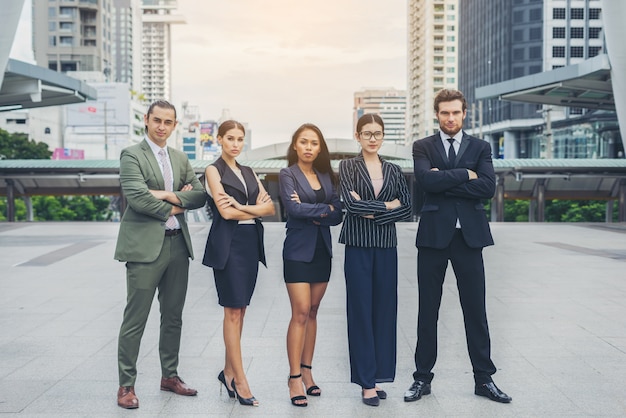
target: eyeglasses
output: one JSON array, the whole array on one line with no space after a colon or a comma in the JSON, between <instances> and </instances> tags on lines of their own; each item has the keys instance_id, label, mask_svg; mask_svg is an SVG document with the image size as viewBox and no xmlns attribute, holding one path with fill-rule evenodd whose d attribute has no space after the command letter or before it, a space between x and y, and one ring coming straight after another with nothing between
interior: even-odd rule
<instances>
[{"instance_id":1,"label":"eyeglasses","mask_svg":"<svg viewBox=\"0 0 626 418\"><path fill-rule=\"evenodd\" d=\"M359 133L360 137L364 140L370 140L373 136L375 140L382 140L385 134L381 131L372 132L368 131L363 131Z\"/></svg>"}]
</instances>

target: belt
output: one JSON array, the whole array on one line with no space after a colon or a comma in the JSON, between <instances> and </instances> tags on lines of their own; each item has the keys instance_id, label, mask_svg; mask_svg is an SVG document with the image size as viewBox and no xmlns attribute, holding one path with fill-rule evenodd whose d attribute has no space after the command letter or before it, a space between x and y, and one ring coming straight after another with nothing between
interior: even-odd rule
<instances>
[{"instance_id":1,"label":"belt","mask_svg":"<svg viewBox=\"0 0 626 418\"><path fill-rule=\"evenodd\" d=\"M174 236L182 233L182 230L180 229L166 229L165 232L165 236Z\"/></svg>"}]
</instances>

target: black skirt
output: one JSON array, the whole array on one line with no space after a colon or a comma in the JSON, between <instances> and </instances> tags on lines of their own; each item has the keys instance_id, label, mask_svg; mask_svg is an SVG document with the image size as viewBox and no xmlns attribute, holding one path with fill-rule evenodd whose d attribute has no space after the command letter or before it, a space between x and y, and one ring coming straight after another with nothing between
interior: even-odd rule
<instances>
[{"instance_id":1,"label":"black skirt","mask_svg":"<svg viewBox=\"0 0 626 418\"><path fill-rule=\"evenodd\" d=\"M331 257L324 243L321 232L318 232L314 256L311 262L306 262L290 260L283 260L283 267L284 279L286 283L323 283L329 281L331 270Z\"/></svg>"},{"instance_id":2,"label":"black skirt","mask_svg":"<svg viewBox=\"0 0 626 418\"><path fill-rule=\"evenodd\" d=\"M232 240L228 259L224 269L213 269L219 304L224 307L237 308L248 306L255 288L258 273L259 255L259 250L257 245L250 245L258 242L257 229L255 224L239 224L234 232Z\"/></svg>"}]
</instances>

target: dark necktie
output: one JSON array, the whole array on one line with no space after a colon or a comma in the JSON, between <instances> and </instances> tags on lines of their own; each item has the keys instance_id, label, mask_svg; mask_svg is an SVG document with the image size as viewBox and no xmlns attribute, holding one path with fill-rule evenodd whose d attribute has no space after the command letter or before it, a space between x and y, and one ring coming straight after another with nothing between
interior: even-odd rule
<instances>
[{"instance_id":1,"label":"dark necktie","mask_svg":"<svg viewBox=\"0 0 626 418\"><path fill-rule=\"evenodd\" d=\"M450 144L448 151L448 159L451 164L454 165L455 157L456 159L456 154L453 143L454 143L454 138L447 138L447 139Z\"/></svg>"}]
</instances>

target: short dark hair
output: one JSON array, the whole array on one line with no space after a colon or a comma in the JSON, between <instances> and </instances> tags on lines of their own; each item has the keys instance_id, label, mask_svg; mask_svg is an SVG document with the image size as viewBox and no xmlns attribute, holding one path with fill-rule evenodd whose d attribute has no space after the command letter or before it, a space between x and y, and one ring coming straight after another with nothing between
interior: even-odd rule
<instances>
[{"instance_id":1,"label":"short dark hair","mask_svg":"<svg viewBox=\"0 0 626 418\"><path fill-rule=\"evenodd\" d=\"M371 123L375 123L379 124L382 128L384 134L384 123L382 118L380 115L372 113L366 113L359 118L356 125L356 133L360 133L362 128L366 124Z\"/></svg>"},{"instance_id":2,"label":"short dark hair","mask_svg":"<svg viewBox=\"0 0 626 418\"><path fill-rule=\"evenodd\" d=\"M332 169L330 161L330 153L327 144L321 131L317 126L311 123L304 123L293 134L287 153L288 166L290 166L297 163L298 159L297 153L294 147L298 138L303 131L308 130L315 132L319 139L320 143L320 152L316 159L313 162L313 167L320 172L330 174L332 183L337 185L336 177Z\"/></svg>"},{"instance_id":3,"label":"short dark hair","mask_svg":"<svg viewBox=\"0 0 626 418\"><path fill-rule=\"evenodd\" d=\"M169 102L165 100L160 99L151 103L148 109L147 113L148 117L153 111L154 107L159 107L165 109L170 109L174 111L175 118L176 120L176 110L174 105Z\"/></svg>"},{"instance_id":4,"label":"short dark hair","mask_svg":"<svg viewBox=\"0 0 626 418\"><path fill-rule=\"evenodd\" d=\"M245 137L245 129L243 125L239 122L235 120L226 120L220 124L217 134L218 137L224 137L224 136L229 130L234 129L239 129L243 132Z\"/></svg>"},{"instance_id":5,"label":"short dark hair","mask_svg":"<svg viewBox=\"0 0 626 418\"><path fill-rule=\"evenodd\" d=\"M467 108L467 103L465 98L462 92L458 90L452 89L441 89L436 95L434 99L434 110L437 114L439 110L439 104L443 102L448 102L452 101L457 100L461 101L462 105L462 109L464 112Z\"/></svg>"},{"instance_id":6,"label":"short dark hair","mask_svg":"<svg viewBox=\"0 0 626 418\"><path fill-rule=\"evenodd\" d=\"M170 109L174 111L174 118L176 122L176 110L174 106L169 102L165 100L160 99L151 103L146 113L148 121L151 113L152 113L154 108L157 107L165 109ZM145 132L149 131L148 130L148 128L146 124L145 126Z\"/></svg>"}]
</instances>

